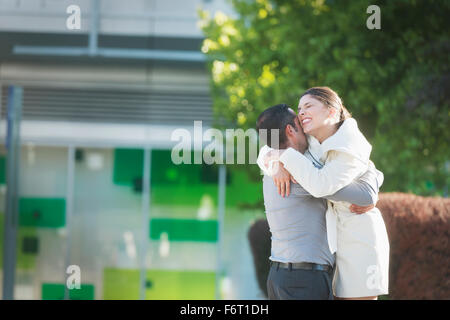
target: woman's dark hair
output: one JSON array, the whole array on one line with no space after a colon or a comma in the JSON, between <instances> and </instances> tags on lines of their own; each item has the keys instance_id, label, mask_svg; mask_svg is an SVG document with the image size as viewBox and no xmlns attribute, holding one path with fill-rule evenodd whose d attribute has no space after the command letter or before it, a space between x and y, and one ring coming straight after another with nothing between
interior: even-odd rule
<instances>
[{"instance_id":1,"label":"woman's dark hair","mask_svg":"<svg viewBox=\"0 0 450 320\"><path fill-rule=\"evenodd\" d=\"M343 123L345 119L353 117L351 114L343 104L341 99L337 93L328 87L312 87L304 92L300 98L306 95L310 95L323 103L328 107L332 107L336 109L340 112L339 123L339 127Z\"/></svg>"},{"instance_id":2,"label":"woman's dark hair","mask_svg":"<svg viewBox=\"0 0 450 320\"><path fill-rule=\"evenodd\" d=\"M290 125L297 131L298 129L295 124L295 120L296 116L294 112L289 111L290 106L286 104L278 104L267 109L260 114L257 120L256 126L259 133L261 129L265 129L267 132L267 141L264 141L269 147L278 148L284 147L287 141L287 137L285 131L286 126ZM277 129L279 137L278 146L272 146L272 138L271 134L272 129Z\"/></svg>"}]
</instances>

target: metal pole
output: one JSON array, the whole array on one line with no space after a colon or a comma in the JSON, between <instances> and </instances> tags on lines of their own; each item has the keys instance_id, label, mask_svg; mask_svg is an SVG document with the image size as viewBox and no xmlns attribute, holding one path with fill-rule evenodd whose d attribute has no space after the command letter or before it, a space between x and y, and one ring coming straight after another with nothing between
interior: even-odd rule
<instances>
[{"instance_id":1,"label":"metal pole","mask_svg":"<svg viewBox=\"0 0 450 320\"><path fill-rule=\"evenodd\" d=\"M216 300L220 299L220 281L222 274L222 259L223 237L223 230L225 210L226 184L226 166L222 164L219 167L218 186L219 184L218 193L218 247L217 252L216 275L216 284L215 288Z\"/></svg>"},{"instance_id":2,"label":"metal pole","mask_svg":"<svg viewBox=\"0 0 450 320\"><path fill-rule=\"evenodd\" d=\"M20 123L21 119L23 90L21 87L12 86L8 88L7 131L6 145L7 151L7 182L6 205L4 232L4 246L3 269L3 300L14 300L14 290L16 259L17 233L19 209L19 181L20 151Z\"/></svg>"},{"instance_id":3,"label":"metal pole","mask_svg":"<svg viewBox=\"0 0 450 320\"><path fill-rule=\"evenodd\" d=\"M73 211L73 198L74 182L75 160L75 148L72 144L68 148L68 153L67 162L68 166L67 171L66 199L66 228L67 232L66 245L67 246L66 253L65 261L64 280L67 276L66 270L70 264L71 250L71 230ZM64 299L67 300L69 299L69 289L65 281L65 288Z\"/></svg>"},{"instance_id":4,"label":"metal pole","mask_svg":"<svg viewBox=\"0 0 450 320\"><path fill-rule=\"evenodd\" d=\"M2 85L0 81L0 121L1 123L2 117L3 108L2 103Z\"/></svg>"},{"instance_id":5,"label":"metal pole","mask_svg":"<svg viewBox=\"0 0 450 320\"><path fill-rule=\"evenodd\" d=\"M150 216L150 205L151 197L150 199L151 186L150 182L151 176L151 149L145 148L144 151L144 157L143 174L142 185L143 189L142 196L142 229L141 245L142 249L141 254L140 279L140 300L146 300L146 283L147 279L146 272L147 274L146 259L148 247L149 232Z\"/></svg>"}]
</instances>

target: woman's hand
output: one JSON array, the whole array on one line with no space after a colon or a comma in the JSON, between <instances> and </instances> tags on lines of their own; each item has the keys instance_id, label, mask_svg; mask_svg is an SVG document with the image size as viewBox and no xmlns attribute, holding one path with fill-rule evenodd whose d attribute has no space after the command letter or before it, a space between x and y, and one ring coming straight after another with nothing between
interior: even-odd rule
<instances>
[{"instance_id":1,"label":"woman's hand","mask_svg":"<svg viewBox=\"0 0 450 320\"><path fill-rule=\"evenodd\" d=\"M282 197L287 196L289 196L290 192L290 183L292 178L290 173L286 170L281 162L277 162L276 165L278 165L277 172L272 177L275 184L277 186L278 192Z\"/></svg>"}]
</instances>

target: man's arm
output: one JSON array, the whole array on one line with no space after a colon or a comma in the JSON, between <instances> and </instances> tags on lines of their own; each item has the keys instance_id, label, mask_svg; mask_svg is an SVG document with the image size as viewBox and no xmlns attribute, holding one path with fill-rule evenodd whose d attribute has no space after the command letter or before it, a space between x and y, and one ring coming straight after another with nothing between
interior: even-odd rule
<instances>
[{"instance_id":1,"label":"man's arm","mask_svg":"<svg viewBox=\"0 0 450 320\"><path fill-rule=\"evenodd\" d=\"M378 200L378 195L379 189L383 183L384 177L383 173L375 168L375 166L372 161L370 161L368 170L359 178L354 181L348 185L339 190L332 195L324 197L326 199L336 201L343 201L351 203L355 205L364 207L371 205L375 205Z\"/></svg>"}]
</instances>

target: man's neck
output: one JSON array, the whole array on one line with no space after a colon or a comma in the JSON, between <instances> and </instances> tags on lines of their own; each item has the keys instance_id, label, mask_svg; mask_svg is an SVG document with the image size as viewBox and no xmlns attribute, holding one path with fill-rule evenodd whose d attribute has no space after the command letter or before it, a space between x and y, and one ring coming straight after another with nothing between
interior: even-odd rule
<instances>
[{"instance_id":1,"label":"man's neck","mask_svg":"<svg viewBox=\"0 0 450 320\"><path fill-rule=\"evenodd\" d=\"M294 149L303 154L304 154L307 148L308 147L296 145L290 141L289 140L286 144L284 149L286 149L290 147Z\"/></svg>"}]
</instances>

